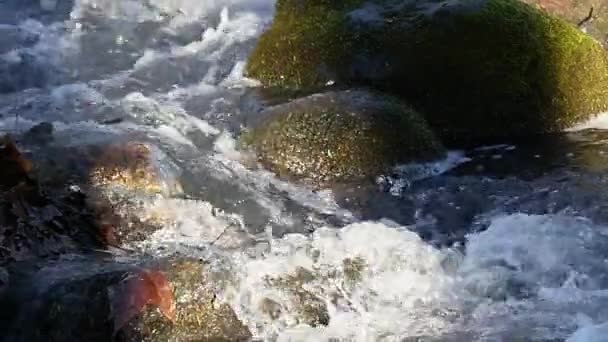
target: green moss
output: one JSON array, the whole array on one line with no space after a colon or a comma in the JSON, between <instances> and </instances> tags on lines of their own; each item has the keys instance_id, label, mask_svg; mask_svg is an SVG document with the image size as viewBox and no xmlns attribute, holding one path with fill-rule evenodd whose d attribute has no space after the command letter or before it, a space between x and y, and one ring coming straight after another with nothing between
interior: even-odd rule
<instances>
[{"instance_id":1,"label":"green moss","mask_svg":"<svg viewBox=\"0 0 608 342\"><path fill-rule=\"evenodd\" d=\"M432 18L420 22L397 44L384 43L394 56L399 56L401 64L396 76L384 85L413 101L427 112L431 124L442 129L444 135L456 137L495 137L534 134L560 130L608 108L608 61L605 52L598 43L566 22L549 16L527 5L514 0L489 0L479 9L459 11L446 15L435 14ZM399 31L396 25L388 30Z\"/></svg>"},{"instance_id":2,"label":"green moss","mask_svg":"<svg viewBox=\"0 0 608 342\"><path fill-rule=\"evenodd\" d=\"M260 79L265 86L302 90L318 89L331 79L348 85L361 84L396 94L427 114L428 121L445 138L456 141L533 135L560 130L608 109L608 59L601 45L572 25L517 0L420 0L412 5L380 12L383 17L379 22L355 22L347 15L362 2L350 1L342 5L333 5L326 1L292 1L279 1L274 25L261 38L249 61L248 69L250 76ZM375 0L375 4L382 4L384 0Z\"/></svg>"},{"instance_id":3,"label":"green moss","mask_svg":"<svg viewBox=\"0 0 608 342\"><path fill-rule=\"evenodd\" d=\"M362 2L361 0L339 1L318 0L314 1L299 1L290 0L277 2L277 13L271 28L261 36L257 45L250 57L247 69L248 75L261 81L264 85L292 89L315 88L335 79L341 71L343 61L349 57L354 47L352 31L348 29L348 19L345 15L347 9L353 8Z\"/></svg>"},{"instance_id":4,"label":"green moss","mask_svg":"<svg viewBox=\"0 0 608 342\"><path fill-rule=\"evenodd\" d=\"M422 118L413 110L392 97L372 94L362 91L345 91L315 95L273 108L266 113L267 118L242 139L251 144L268 167L283 176L291 176L311 179L318 183L349 181L380 174L395 164L417 160L428 160L441 156L444 150Z\"/></svg>"}]
</instances>

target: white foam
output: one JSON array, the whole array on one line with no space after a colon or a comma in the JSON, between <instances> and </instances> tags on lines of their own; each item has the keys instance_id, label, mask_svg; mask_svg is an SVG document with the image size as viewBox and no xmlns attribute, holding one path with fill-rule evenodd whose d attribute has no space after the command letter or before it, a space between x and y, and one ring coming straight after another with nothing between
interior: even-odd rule
<instances>
[{"instance_id":1,"label":"white foam","mask_svg":"<svg viewBox=\"0 0 608 342\"><path fill-rule=\"evenodd\" d=\"M141 93L138 92L129 94L119 102L125 112L146 123L157 127L155 131L161 135L171 139L184 145L195 146L187 137L187 134L196 130L201 132L206 135L214 135L220 133L217 129L204 120L195 117L188 114L177 102L165 100L163 95L158 99L144 95Z\"/></svg>"},{"instance_id":2,"label":"white foam","mask_svg":"<svg viewBox=\"0 0 608 342\"><path fill-rule=\"evenodd\" d=\"M243 156L238 150L237 152L236 140L227 132L223 132L216 140L214 144L214 149L230 160L237 161L241 160Z\"/></svg>"},{"instance_id":3,"label":"white foam","mask_svg":"<svg viewBox=\"0 0 608 342\"><path fill-rule=\"evenodd\" d=\"M574 132L583 130L588 129L608 129L608 112L602 113L584 122L575 125L565 130L569 132Z\"/></svg>"},{"instance_id":4,"label":"white foam","mask_svg":"<svg viewBox=\"0 0 608 342\"><path fill-rule=\"evenodd\" d=\"M241 216L224 212L215 208L207 202L193 200L157 198L153 201L144 203L143 207L139 213L141 219L156 224L160 224L162 228L154 233L142 246L153 246L152 251L157 251L161 245L165 252L170 254L175 251L179 251L188 246L203 247L211 245L227 248L239 247L249 238Z\"/></svg>"},{"instance_id":5,"label":"white foam","mask_svg":"<svg viewBox=\"0 0 608 342\"><path fill-rule=\"evenodd\" d=\"M608 342L608 322L600 324L594 325L593 324L582 327L566 340L566 342Z\"/></svg>"},{"instance_id":6,"label":"white foam","mask_svg":"<svg viewBox=\"0 0 608 342\"><path fill-rule=\"evenodd\" d=\"M233 257L233 271L238 273L239 285L222 294L259 339L276 339L282 341L327 341L333 339L353 341L395 341L420 336L435 337L450 336L479 341L492 341L523 337L533 340L576 338L570 341L579 341L586 336L601 336L605 325L586 325L573 335L581 312L596 312L589 303L601 308L608 304L607 291L597 282L608 269L599 250L607 242L606 227L596 226L584 219L561 216L533 216L517 214L496 218L485 232L469 235L466 256L450 249L437 250L403 227L374 222L355 223L340 229L320 228L310 237L296 234L270 241L270 247L253 253L246 251ZM330 316L329 326L314 327L306 324L305 313L301 313L302 301L324 303ZM345 273L345 260L358 259L363 263L359 279L353 282ZM293 281L287 286L271 280L291 278L303 269L307 271L299 284ZM278 304L273 317L259 304L268 299ZM608 317L602 314L592 318L608 322ZM581 295L573 296L571 290L578 291Z\"/></svg>"},{"instance_id":7,"label":"white foam","mask_svg":"<svg viewBox=\"0 0 608 342\"><path fill-rule=\"evenodd\" d=\"M394 176L382 176L378 178L378 182L381 183L389 182L391 195L399 196L403 190L408 188L412 182L418 181L423 179L440 175L466 162L470 161L470 159L466 157L464 151L450 151L445 158L437 161L422 163L415 163L400 165L394 168Z\"/></svg>"},{"instance_id":8,"label":"white foam","mask_svg":"<svg viewBox=\"0 0 608 342\"><path fill-rule=\"evenodd\" d=\"M301 341L326 340L333 338L354 341L373 341L385 338L404 336L417 332L427 334L440 334L450 325L440 318L431 316L432 308L441 307L442 296L454 281L443 272L441 264L444 255L419 239L416 234L377 223L355 223L340 230L325 228L318 229L309 239L301 235L291 235L279 240L273 240L267 254L252 259L247 253L235 257L235 265L239 266L240 286L235 292L225 294L233 307L259 338L268 339L279 336L279 340ZM310 281L302 287L327 306L331 319L329 326L316 329L300 323L303 317L298 311L298 298L280 287L269 285L267 279L285 277L296 274L298 268L304 268L313 274ZM360 258L366 265L361 272L361 279L353 284L348 284L344 272L344 260ZM282 309L278 318L271 319L260 308L260 304L265 297L280 304Z\"/></svg>"},{"instance_id":9,"label":"white foam","mask_svg":"<svg viewBox=\"0 0 608 342\"><path fill-rule=\"evenodd\" d=\"M179 144L194 147L194 145L191 140L186 137L183 133L178 131L176 128L166 125L160 125L153 131L163 137Z\"/></svg>"},{"instance_id":10,"label":"white foam","mask_svg":"<svg viewBox=\"0 0 608 342\"><path fill-rule=\"evenodd\" d=\"M59 105L74 101L84 102L88 102L92 104L96 104L103 101L103 96L99 93L87 85L83 83L76 83L74 84L70 84L59 86L55 88L51 91L51 97L55 100L54 103Z\"/></svg>"},{"instance_id":11,"label":"white foam","mask_svg":"<svg viewBox=\"0 0 608 342\"><path fill-rule=\"evenodd\" d=\"M141 69L162 61L171 62L174 58L195 57L201 60L209 62L213 65L209 70L203 81L210 84L218 84L222 82L230 84L237 84L241 82L245 60L234 60L233 70L226 80L219 76L217 66L226 59L229 51L236 45L242 44L258 37L261 33L265 23L269 21L271 17L261 16L257 13L246 10L231 12L227 5L221 10L219 23L214 27L209 27L201 34L201 39L182 46L173 46L170 51L166 52L151 50L146 50L144 54L135 64L135 69Z\"/></svg>"},{"instance_id":12,"label":"white foam","mask_svg":"<svg viewBox=\"0 0 608 342\"><path fill-rule=\"evenodd\" d=\"M206 18L210 14L218 11L225 7L247 10L253 11L265 17L270 17L274 11L274 0L206 0L204 3L197 0L154 0L143 2L136 0L126 0L117 2L112 0L78 0L72 12L72 18L80 18L89 11L93 10L100 14L108 17L125 19L140 22L151 20L160 20L165 16L171 17L174 22L172 26L176 27L185 22L189 22Z\"/></svg>"}]
</instances>

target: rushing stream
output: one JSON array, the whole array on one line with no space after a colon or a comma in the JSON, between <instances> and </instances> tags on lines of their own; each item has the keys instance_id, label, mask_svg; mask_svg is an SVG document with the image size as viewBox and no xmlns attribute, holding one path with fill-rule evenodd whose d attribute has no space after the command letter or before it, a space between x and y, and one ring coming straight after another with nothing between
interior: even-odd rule
<instances>
[{"instance_id":1,"label":"rushing stream","mask_svg":"<svg viewBox=\"0 0 608 342\"><path fill-rule=\"evenodd\" d=\"M91 144L134 141L152 144L166 185L164 196L136 196L118 191L111 196L130 199L120 209L143 219L152 217L163 226L135 248L157 256L180 253L208 260L221 281L211 285L221 300L229 304L258 340L306 341L608 341L608 211L605 188L608 180L608 131L601 130L601 119L543 144L490 146L468 151L452 151L446 160L431 164L403 166L369 186L321 190L284 181L252 164L252 157L235 149L239 129L261 108L251 89L257 83L242 76L246 58L273 17L274 0L0 0L0 130L13 133L23 132L40 122L53 122L55 139L47 144L25 143L32 158L63 158L61 148ZM299 324L313 301L327 306L326 326ZM312 298L295 296L268 279L295 276ZM285 309L272 311L277 302ZM175 190L178 179L184 189Z\"/></svg>"}]
</instances>

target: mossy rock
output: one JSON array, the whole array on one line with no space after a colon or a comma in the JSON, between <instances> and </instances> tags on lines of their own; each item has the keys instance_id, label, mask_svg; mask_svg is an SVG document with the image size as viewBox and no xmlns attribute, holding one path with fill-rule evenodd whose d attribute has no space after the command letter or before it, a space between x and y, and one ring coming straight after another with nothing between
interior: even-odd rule
<instances>
[{"instance_id":1,"label":"mossy rock","mask_svg":"<svg viewBox=\"0 0 608 342\"><path fill-rule=\"evenodd\" d=\"M313 95L285 104L272 107L262 113L260 122L251 130L242 136L241 142L252 147L258 154L263 164L281 176L309 179L319 184L354 181L367 177L380 175L396 164L414 161L424 161L442 157L444 149L419 114L395 98L360 90L351 90Z\"/></svg>"},{"instance_id":2,"label":"mossy rock","mask_svg":"<svg viewBox=\"0 0 608 342\"><path fill-rule=\"evenodd\" d=\"M559 131L602 111L608 109L608 58L600 44L571 25L520 2L512 0L488 0L478 8L463 5L437 11L429 18L416 25L415 34L405 38L408 50L402 54L400 76L388 85L413 100L430 114L426 116L432 125L441 128L443 134L458 139L465 137L482 138L524 136ZM409 78L407 83L401 82L404 77Z\"/></svg>"},{"instance_id":3,"label":"mossy rock","mask_svg":"<svg viewBox=\"0 0 608 342\"><path fill-rule=\"evenodd\" d=\"M349 67L341 62L350 57L355 46L352 32L349 28L349 19L345 14L349 9L356 8L363 0L328 1L324 0L300 1L296 0L278 0L276 6L276 15L272 27L264 34L260 38L249 60L247 67L247 72L249 76L259 79L265 86L282 88L286 90L299 91L316 88L336 79L339 73L343 73L342 66Z\"/></svg>"},{"instance_id":4,"label":"mossy rock","mask_svg":"<svg viewBox=\"0 0 608 342\"><path fill-rule=\"evenodd\" d=\"M301 2L294 1L280 5L272 27L261 38L249 61L248 70L250 76L258 79L266 86L302 89L320 89L330 81L349 86L362 84L394 93L425 113L429 122L443 136L454 141L519 137L558 131L608 109L608 59L602 45L571 24L517 0L422 0L400 3L379 0L365 3L365 9L358 9L356 0L337 8L322 3L301 8Z\"/></svg>"},{"instance_id":5,"label":"mossy rock","mask_svg":"<svg viewBox=\"0 0 608 342\"><path fill-rule=\"evenodd\" d=\"M164 260L149 266L134 266L85 259L74 262L70 261L44 262L13 265L8 270L11 277L9 285L0 298L0 303L3 309L0 313L0 329L8 339L22 341L97 341L136 342L233 341L250 341L251 334L246 326L241 323L232 309L216 300L207 278L210 273L202 262L186 259ZM163 295L155 293L156 287L140 286L134 287L123 284L145 274L152 274L169 285L173 297L165 297L141 307L142 299ZM174 316L171 321L159 307L168 301L174 304Z\"/></svg>"},{"instance_id":6,"label":"mossy rock","mask_svg":"<svg viewBox=\"0 0 608 342\"><path fill-rule=\"evenodd\" d=\"M233 310L226 304L215 298L215 294L211 285L210 272L204 264L196 260L181 259L168 261L161 266L173 290L176 303L176 316L173 322L169 322L158 310L145 310L122 331L124 341L169 342L202 341L233 342L250 341L252 336L249 330L238 318Z\"/></svg>"}]
</instances>

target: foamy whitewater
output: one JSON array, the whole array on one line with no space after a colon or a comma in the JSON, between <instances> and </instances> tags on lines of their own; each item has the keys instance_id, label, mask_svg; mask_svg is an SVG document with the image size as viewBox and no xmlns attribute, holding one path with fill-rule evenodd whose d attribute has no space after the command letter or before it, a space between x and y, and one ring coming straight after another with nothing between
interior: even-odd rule
<instances>
[{"instance_id":1,"label":"foamy whitewater","mask_svg":"<svg viewBox=\"0 0 608 342\"><path fill-rule=\"evenodd\" d=\"M210 284L260 341L608 341L608 226L587 211L592 204L601 205L597 197L569 193L569 185L557 180L570 175L569 171L530 182L511 178L496 180L486 175L448 174L458 166L476 161L462 152L451 152L446 160L428 164L396 166L394 174L379 176L376 191L384 196L360 199L371 207L350 205L341 194L287 182L258 167L253 157L237 150L235 139L247 115L254 115L260 108L248 91L258 83L243 76L245 62L261 32L269 26L274 12L274 0L7 0L0 2L0 131L22 132L43 121L54 123L57 147L139 140L156 146L157 162L168 188L162 196L116 193L129 199L121 209L162 227L145 241L133 247L163 256L178 253L204 258L218 275L218 284ZM519 150L512 146L479 149L494 161ZM184 187L177 189L173 186L179 177ZM581 175L579 182L591 181Z\"/></svg>"}]
</instances>

